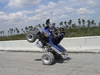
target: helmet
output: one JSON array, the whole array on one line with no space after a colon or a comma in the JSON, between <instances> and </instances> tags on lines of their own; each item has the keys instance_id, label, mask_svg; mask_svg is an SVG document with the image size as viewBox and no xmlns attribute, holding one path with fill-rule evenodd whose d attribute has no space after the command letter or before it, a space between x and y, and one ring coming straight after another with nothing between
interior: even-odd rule
<instances>
[{"instance_id":1,"label":"helmet","mask_svg":"<svg viewBox=\"0 0 100 75\"><path fill-rule=\"evenodd\" d=\"M46 21L46 25L49 25L50 23L50 19L47 19Z\"/></svg>"},{"instance_id":2,"label":"helmet","mask_svg":"<svg viewBox=\"0 0 100 75\"><path fill-rule=\"evenodd\" d=\"M59 31L65 31L65 30L64 26L60 26L59 29Z\"/></svg>"},{"instance_id":3,"label":"helmet","mask_svg":"<svg viewBox=\"0 0 100 75\"><path fill-rule=\"evenodd\" d=\"M54 28L54 26L50 24L50 19L47 19L46 22L46 27L44 28Z\"/></svg>"}]
</instances>

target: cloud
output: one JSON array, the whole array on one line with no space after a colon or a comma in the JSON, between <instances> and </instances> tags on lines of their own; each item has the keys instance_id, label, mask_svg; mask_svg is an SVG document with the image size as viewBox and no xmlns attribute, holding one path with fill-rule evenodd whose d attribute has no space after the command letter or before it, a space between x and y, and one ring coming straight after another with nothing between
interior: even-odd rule
<instances>
[{"instance_id":1,"label":"cloud","mask_svg":"<svg viewBox=\"0 0 100 75\"><path fill-rule=\"evenodd\" d=\"M96 12L92 10L88 10L87 8L81 8L77 10L77 13L80 14L91 14L96 13Z\"/></svg>"},{"instance_id":2,"label":"cloud","mask_svg":"<svg viewBox=\"0 0 100 75\"><path fill-rule=\"evenodd\" d=\"M23 22L27 22L31 21L44 19L51 18L51 15L53 17L57 17L58 15L58 18L64 18L69 16L64 13L72 13L74 10L74 8L65 6L63 6L63 2L65 5L65 1L63 0L61 0L57 3L55 3L51 1L46 5L42 5L42 4L37 7L38 8L33 11L28 11L24 10L22 11L18 11L14 13L10 13L7 17L9 17L9 19L13 22L18 23ZM33 4L35 4L40 2L40 0L24 0L26 1L22 0L10 0L9 4L8 2L8 7L12 7L13 5L13 8L17 7L18 8L26 6ZM31 16L28 15L32 14L31 15ZM33 3L31 2L33 1Z\"/></svg>"},{"instance_id":3,"label":"cloud","mask_svg":"<svg viewBox=\"0 0 100 75\"><path fill-rule=\"evenodd\" d=\"M47 20L45 19L50 18L50 13L49 13L46 11L43 12L43 13L35 15L36 16L29 17L29 21L40 20Z\"/></svg>"},{"instance_id":4,"label":"cloud","mask_svg":"<svg viewBox=\"0 0 100 75\"><path fill-rule=\"evenodd\" d=\"M10 1L6 7L15 8L21 8L26 6L35 5L33 4L37 4L42 0L10 0Z\"/></svg>"},{"instance_id":5,"label":"cloud","mask_svg":"<svg viewBox=\"0 0 100 75\"><path fill-rule=\"evenodd\" d=\"M52 11L57 5L57 4L53 2L50 2L46 5L39 5L37 9L36 8L35 13L42 13L44 11Z\"/></svg>"},{"instance_id":6,"label":"cloud","mask_svg":"<svg viewBox=\"0 0 100 75\"><path fill-rule=\"evenodd\" d=\"M69 7L65 6L65 7L62 8L64 9L59 8L54 10L53 14L54 16L57 15L62 15L60 14L64 15L62 14L73 13L74 12L74 8Z\"/></svg>"},{"instance_id":7,"label":"cloud","mask_svg":"<svg viewBox=\"0 0 100 75\"><path fill-rule=\"evenodd\" d=\"M58 17L60 18L68 18L70 16L63 14L60 16Z\"/></svg>"},{"instance_id":8,"label":"cloud","mask_svg":"<svg viewBox=\"0 0 100 75\"><path fill-rule=\"evenodd\" d=\"M0 3L2 3L10 1L11 0L0 0Z\"/></svg>"},{"instance_id":9,"label":"cloud","mask_svg":"<svg viewBox=\"0 0 100 75\"><path fill-rule=\"evenodd\" d=\"M92 8L99 9L100 5L100 0L87 0L87 6L86 7L91 9Z\"/></svg>"},{"instance_id":10,"label":"cloud","mask_svg":"<svg viewBox=\"0 0 100 75\"><path fill-rule=\"evenodd\" d=\"M0 10L0 15L5 15L5 13L1 11Z\"/></svg>"},{"instance_id":11,"label":"cloud","mask_svg":"<svg viewBox=\"0 0 100 75\"><path fill-rule=\"evenodd\" d=\"M96 17L100 20L100 16Z\"/></svg>"},{"instance_id":12,"label":"cloud","mask_svg":"<svg viewBox=\"0 0 100 75\"><path fill-rule=\"evenodd\" d=\"M52 19L53 22L63 20L69 20L70 18L75 19L78 17L83 18L89 18L88 16L92 16L91 15L97 12L93 10L95 9L91 9L87 7L90 7L88 6L89 4L88 2L90 1L90 4L94 3L96 1L90 0L73 0L74 1L70 0L68 0L66 3L66 0L60 0L56 2L49 1L48 4L45 5L43 4L42 3L37 6L36 9L32 9L32 11L25 10L19 11L18 10L13 13L11 12L9 15L7 12L7 14L1 11L0 14L0 21L2 21L2 23L5 22L3 23L7 22L7 24L11 24L11 25L15 24L19 25L23 25L23 22L25 25L25 23L30 25L30 21L32 23L35 21L37 21L38 24L41 20L42 23L45 22L46 19L48 18ZM38 3L42 0L10 0L7 6L7 7L12 8L21 8L27 6L33 5ZM88 14L88 15L87 17L86 15Z\"/></svg>"},{"instance_id":13,"label":"cloud","mask_svg":"<svg viewBox=\"0 0 100 75\"><path fill-rule=\"evenodd\" d=\"M33 13L32 11L19 11L15 13L10 13L8 16L6 13L2 12L0 12L0 19L2 22L3 23L7 22L12 24L13 23L17 23L15 24L20 23L27 21L28 18L27 15Z\"/></svg>"},{"instance_id":14,"label":"cloud","mask_svg":"<svg viewBox=\"0 0 100 75\"><path fill-rule=\"evenodd\" d=\"M88 4L93 5L91 4L95 4L96 3L91 0L88 0L87 3Z\"/></svg>"},{"instance_id":15,"label":"cloud","mask_svg":"<svg viewBox=\"0 0 100 75\"><path fill-rule=\"evenodd\" d=\"M16 24L21 23L19 24L23 23L22 24L25 22L27 22L27 23L31 21L34 22L32 21L41 20L47 20L45 19L50 18L50 13L46 11L45 11L42 13L33 15L34 11L28 11L22 10L24 11L20 11L13 13L11 13L7 15L7 14L1 11L0 14L0 23L2 20L2 23L6 23L4 22L12 24ZM29 16L30 15L32 16Z\"/></svg>"},{"instance_id":16,"label":"cloud","mask_svg":"<svg viewBox=\"0 0 100 75\"><path fill-rule=\"evenodd\" d=\"M39 5L37 9L35 10L39 10L44 11L48 9L49 8L45 5Z\"/></svg>"},{"instance_id":17,"label":"cloud","mask_svg":"<svg viewBox=\"0 0 100 75\"><path fill-rule=\"evenodd\" d=\"M48 2L50 3L46 6L51 9L56 7L57 5L57 4L53 2Z\"/></svg>"},{"instance_id":18,"label":"cloud","mask_svg":"<svg viewBox=\"0 0 100 75\"><path fill-rule=\"evenodd\" d=\"M0 20L3 22L7 20L8 20L8 16L6 15L7 14L1 11L0 12Z\"/></svg>"},{"instance_id":19,"label":"cloud","mask_svg":"<svg viewBox=\"0 0 100 75\"><path fill-rule=\"evenodd\" d=\"M87 4L88 4L92 6L100 4L100 0L87 0Z\"/></svg>"},{"instance_id":20,"label":"cloud","mask_svg":"<svg viewBox=\"0 0 100 75\"><path fill-rule=\"evenodd\" d=\"M75 9L71 7L65 7L66 12L73 12Z\"/></svg>"}]
</instances>

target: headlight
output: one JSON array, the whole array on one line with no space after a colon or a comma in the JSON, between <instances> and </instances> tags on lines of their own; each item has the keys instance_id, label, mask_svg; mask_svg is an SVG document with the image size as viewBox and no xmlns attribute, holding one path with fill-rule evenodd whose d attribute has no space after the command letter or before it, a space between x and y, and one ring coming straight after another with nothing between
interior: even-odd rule
<instances>
[{"instance_id":1,"label":"headlight","mask_svg":"<svg viewBox=\"0 0 100 75\"><path fill-rule=\"evenodd\" d=\"M44 36L46 37L50 37L49 36L48 34L44 32Z\"/></svg>"}]
</instances>

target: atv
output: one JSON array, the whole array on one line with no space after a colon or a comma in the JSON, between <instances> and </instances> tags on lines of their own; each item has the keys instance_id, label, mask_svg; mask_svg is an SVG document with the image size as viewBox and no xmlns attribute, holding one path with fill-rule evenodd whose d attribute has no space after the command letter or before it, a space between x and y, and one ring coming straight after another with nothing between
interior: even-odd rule
<instances>
[{"instance_id":1,"label":"atv","mask_svg":"<svg viewBox=\"0 0 100 75\"><path fill-rule=\"evenodd\" d=\"M35 29L32 31L27 32L26 34L26 38L28 42L33 43L35 42L37 47L41 48L45 53L43 55L41 59L43 64L46 65L50 65L54 63L56 59L61 58L62 59L66 59L67 58L67 54L64 53L66 53L66 49L60 45L59 44L64 37L65 35L65 29L62 27L59 28L52 25L52 26L48 28L49 27L41 27L37 26L33 28ZM56 35L57 34L58 38L55 43L54 40L54 36L52 35L52 31L55 30Z\"/></svg>"}]
</instances>

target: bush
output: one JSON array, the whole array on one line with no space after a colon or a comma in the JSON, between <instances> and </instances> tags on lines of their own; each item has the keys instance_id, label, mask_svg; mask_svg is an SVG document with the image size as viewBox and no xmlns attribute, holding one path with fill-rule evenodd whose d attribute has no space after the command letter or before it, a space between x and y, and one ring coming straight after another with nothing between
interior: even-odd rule
<instances>
[{"instance_id":1,"label":"bush","mask_svg":"<svg viewBox=\"0 0 100 75\"><path fill-rule=\"evenodd\" d=\"M70 28L66 30L66 34L65 37L76 37L89 36L100 36L100 27L98 26L94 26L96 27L90 27L89 32L87 27L83 28L78 29L80 28ZM18 35L8 36L0 37L0 41L14 40L25 40L26 39L25 35L26 36L25 34L22 34Z\"/></svg>"}]
</instances>

